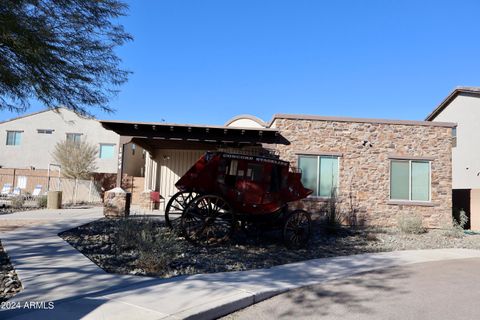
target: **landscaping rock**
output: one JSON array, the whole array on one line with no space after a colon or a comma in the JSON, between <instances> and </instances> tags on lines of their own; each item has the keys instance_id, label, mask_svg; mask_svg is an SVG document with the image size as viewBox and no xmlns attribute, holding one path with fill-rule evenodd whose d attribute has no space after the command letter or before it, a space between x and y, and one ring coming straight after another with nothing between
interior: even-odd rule
<instances>
[{"instance_id":1,"label":"landscaping rock","mask_svg":"<svg viewBox=\"0 0 480 320\"><path fill-rule=\"evenodd\" d=\"M102 219L62 233L60 236L106 271L111 273L146 275L166 278L180 275L229 271L237 271L272 267L278 265L310 259L363 253L414 249L461 248L480 249L480 235L466 235L460 238L447 237L443 230L431 230L423 234L409 235L400 233L393 229L349 229L341 228L333 234L326 232L318 222L314 222L314 233L307 248L294 250L286 248L280 241L281 235L275 232L263 232L260 236L251 238L241 235L230 245L211 247L194 246L168 229L161 220L130 218L122 219Z\"/></svg>"},{"instance_id":2,"label":"landscaping rock","mask_svg":"<svg viewBox=\"0 0 480 320\"><path fill-rule=\"evenodd\" d=\"M9 259L0 242L0 302L6 301L12 297L21 290L21 283L16 273L13 268L12 264L11 264Z\"/></svg>"}]
</instances>

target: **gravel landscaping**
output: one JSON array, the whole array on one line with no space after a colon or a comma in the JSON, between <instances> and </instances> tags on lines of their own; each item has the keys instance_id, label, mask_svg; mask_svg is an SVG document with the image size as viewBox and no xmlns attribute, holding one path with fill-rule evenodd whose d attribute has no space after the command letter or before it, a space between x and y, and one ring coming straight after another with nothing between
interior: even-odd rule
<instances>
[{"instance_id":1,"label":"gravel landscaping","mask_svg":"<svg viewBox=\"0 0 480 320\"><path fill-rule=\"evenodd\" d=\"M301 249L288 249L281 243L279 235L274 232L246 236L240 233L232 245L206 248L192 245L165 227L163 221L141 218L130 218L126 219L103 219L60 233L61 237L106 271L111 273L146 275L166 278L179 275L245 270L271 267L277 265L310 259L363 253L415 249L450 248L463 248L480 249L480 234L466 234L462 236L454 236L444 230L433 230L420 234L404 234L393 229L359 229L341 228L333 232L327 230L318 222L314 223L314 233L307 248Z\"/></svg>"},{"instance_id":2,"label":"gravel landscaping","mask_svg":"<svg viewBox=\"0 0 480 320\"><path fill-rule=\"evenodd\" d=\"M2 245L0 241L0 302L3 302L14 296L16 294L21 290L21 283L11 263L8 256L4 250Z\"/></svg>"}]
</instances>

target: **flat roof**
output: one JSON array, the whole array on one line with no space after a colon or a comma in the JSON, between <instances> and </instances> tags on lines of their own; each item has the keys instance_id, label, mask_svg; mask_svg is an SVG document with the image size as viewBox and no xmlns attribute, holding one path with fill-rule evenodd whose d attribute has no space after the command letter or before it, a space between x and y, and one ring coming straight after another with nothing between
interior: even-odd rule
<instances>
[{"instance_id":1,"label":"flat roof","mask_svg":"<svg viewBox=\"0 0 480 320\"><path fill-rule=\"evenodd\" d=\"M309 115L299 114L275 114L270 122L269 126L271 126L276 119L308 120L321 121L349 122L364 123L385 124L402 125L423 126L446 127L456 127L456 123L446 122L414 121L416 120L395 120L385 119L363 118L346 117L326 116Z\"/></svg>"},{"instance_id":2,"label":"flat roof","mask_svg":"<svg viewBox=\"0 0 480 320\"><path fill-rule=\"evenodd\" d=\"M185 141L207 143L220 143L230 145L252 145L265 143L268 144L289 144L289 141L280 134L279 130L272 128L250 128L204 125L176 124L171 123L119 121L99 121L105 129L111 130L122 136L126 136L140 138L146 138L160 140Z\"/></svg>"},{"instance_id":3,"label":"flat roof","mask_svg":"<svg viewBox=\"0 0 480 320\"><path fill-rule=\"evenodd\" d=\"M145 122L133 121L111 120L98 120L102 123L109 124L127 124L135 125L135 124L139 125L156 126L161 127L159 126L164 126L171 127L169 126L178 127L203 128L223 129L234 130L246 130L267 131L278 132L278 130L274 128L266 128L244 127L221 126L215 125L189 124L168 123L164 122Z\"/></svg>"}]
</instances>

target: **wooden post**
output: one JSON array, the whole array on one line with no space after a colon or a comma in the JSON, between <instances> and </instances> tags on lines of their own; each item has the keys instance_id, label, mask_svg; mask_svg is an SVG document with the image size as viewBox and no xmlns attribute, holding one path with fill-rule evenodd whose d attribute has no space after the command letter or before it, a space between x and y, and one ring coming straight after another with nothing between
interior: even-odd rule
<instances>
[{"instance_id":1,"label":"wooden post","mask_svg":"<svg viewBox=\"0 0 480 320\"><path fill-rule=\"evenodd\" d=\"M125 149L125 145L131 142L132 137L130 136L120 136L119 143L118 165L117 173L116 186L117 187L122 188L122 181L124 169L124 162L125 156L124 158Z\"/></svg>"}]
</instances>

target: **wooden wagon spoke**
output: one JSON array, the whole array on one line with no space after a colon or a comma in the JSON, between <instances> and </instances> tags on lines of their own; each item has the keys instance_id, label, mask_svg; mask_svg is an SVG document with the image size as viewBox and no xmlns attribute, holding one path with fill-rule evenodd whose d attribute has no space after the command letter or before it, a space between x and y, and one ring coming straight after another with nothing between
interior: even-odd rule
<instances>
[{"instance_id":1,"label":"wooden wagon spoke","mask_svg":"<svg viewBox=\"0 0 480 320\"><path fill-rule=\"evenodd\" d=\"M182 212L184 209L184 207L180 207L173 205L171 207L178 210L178 211Z\"/></svg>"},{"instance_id":2,"label":"wooden wagon spoke","mask_svg":"<svg viewBox=\"0 0 480 320\"><path fill-rule=\"evenodd\" d=\"M186 239L193 242L208 245L215 243L220 243L229 239L233 230L233 213L226 202L221 198L215 195L205 195L195 198L189 206L189 207L182 216L182 223L183 233ZM194 215L198 219L202 219L202 225L198 224L195 228L190 228L188 221L190 215Z\"/></svg>"},{"instance_id":3,"label":"wooden wagon spoke","mask_svg":"<svg viewBox=\"0 0 480 320\"><path fill-rule=\"evenodd\" d=\"M309 238L311 230L311 220L310 215L308 212L301 210L295 210L289 214L285 222L284 229L284 239L287 245L288 246L295 247L306 244Z\"/></svg>"}]
</instances>

